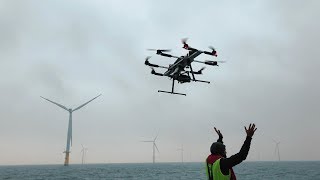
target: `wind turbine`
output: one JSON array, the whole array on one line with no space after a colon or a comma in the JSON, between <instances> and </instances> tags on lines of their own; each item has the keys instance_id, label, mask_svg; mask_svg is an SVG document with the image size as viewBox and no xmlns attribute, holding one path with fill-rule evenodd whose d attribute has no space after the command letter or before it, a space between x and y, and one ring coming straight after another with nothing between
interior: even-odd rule
<instances>
[{"instance_id":1,"label":"wind turbine","mask_svg":"<svg viewBox=\"0 0 320 180\"><path fill-rule=\"evenodd\" d=\"M183 145L183 143L181 147L182 148L180 148L176 150L181 151L181 162L183 163L184 162L183 155L184 150Z\"/></svg>"},{"instance_id":2,"label":"wind turbine","mask_svg":"<svg viewBox=\"0 0 320 180\"><path fill-rule=\"evenodd\" d=\"M62 105L48 99L41 96L40 97L56 105L69 112L69 119L67 135L67 139L66 150L63 152L66 153L65 157L64 166L68 166L69 164L69 158L70 150L70 146L72 146L72 113L77 110L78 110L86 105L92 101L102 95L100 94L87 102L81 105L74 109L69 108L69 109Z\"/></svg>"},{"instance_id":3,"label":"wind turbine","mask_svg":"<svg viewBox=\"0 0 320 180\"><path fill-rule=\"evenodd\" d=\"M86 153L88 149L89 148L85 148L81 143L82 148L81 153L82 151L82 166L85 162Z\"/></svg>"},{"instance_id":4,"label":"wind turbine","mask_svg":"<svg viewBox=\"0 0 320 180\"><path fill-rule=\"evenodd\" d=\"M273 140L276 144L275 150L274 153L276 154L277 152L278 157L278 161L280 161L280 153L279 146L280 142L278 142L274 140Z\"/></svg>"},{"instance_id":5,"label":"wind turbine","mask_svg":"<svg viewBox=\"0 0 320 180\"><path fill-rule=\"evenodd\" d=\"M158 136L158 135L154 138L153 142L152 140L148 141L141 141L144 142L152 142L153 144L153 163L155 163L155 149L157 149L158 153L160 153L155 142Z\"/></svg>"}]
</instances>

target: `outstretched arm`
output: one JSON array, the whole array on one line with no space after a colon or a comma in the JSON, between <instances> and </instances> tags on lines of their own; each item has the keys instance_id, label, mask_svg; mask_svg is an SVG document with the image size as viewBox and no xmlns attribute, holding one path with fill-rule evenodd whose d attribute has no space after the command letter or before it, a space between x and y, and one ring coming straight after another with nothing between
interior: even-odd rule
<instances>
[{"instance_id":1,"label":"outstretched arm","mask_svg":"<svg viewBox=\"0 0 320 180\"><path fill-rule=\"evenodd\" d=\"M220 163L221 170L223 174L228 174L228 170L234 166L240 163L244 160L245 160L247 156L249 151L252 138L252 137L257 129L256 127L255 129L255 124L250 124L248 128L248 130L245 126L246 135L247 133L246 139L243 144L239 152L240 153L235 154L228 158L225 158L221 159Z\"/></svg>"}]
</instances>

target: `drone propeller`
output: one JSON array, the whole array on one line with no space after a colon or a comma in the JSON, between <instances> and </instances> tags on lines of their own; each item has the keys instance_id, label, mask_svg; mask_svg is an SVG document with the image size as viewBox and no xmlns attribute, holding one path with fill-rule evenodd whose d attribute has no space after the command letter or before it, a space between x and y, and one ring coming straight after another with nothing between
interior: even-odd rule
<instances>
[{"instance_id":1,"label":"drone propeller","mask_svg":"<svg viewBox=\"0 0 320 180\"><path fill-rule=\"evenodd\" d=\"M213 62L226 63L228 61L213 61L207 60L204 62Z\"/></svg>"},{"instance_id":2,"label":"drone propeller","mask_svg":"<svg viewBox=\"0 0 320 180\"><path fill-rule=\"evenodd\" d=\"M151 74L155 74L156 73L153 67L149 67L153 70L151 70Z\"/></svg>"},{"instance_id":3,"label":"drone propeller","mask_svg":"<svg viewBox=\"0 0 320 180\"><path fill-rule=\"evenodd\" d=\"M148 49L146 50L152 51L156 51L156 54L162 54L164 52L169 52L172 50L168 49Z\"/></svg>"},{"instance_id":4,"label":"drone propeller","mask_svg":"<svg viewBox=\"0 0 320 180\"><path fill-rule=\"evenodd\" d=\"M186 43L188 39L189 38L185 38L181 39L181 40L183 44L188 44Z\"/></svg>"},{"instance_id":5,"label":"drone propeller","mask_svg":"<svg viewBox=\"0 0 320 180\"><path fill-rule=\"evenodd\" d=\"M212 50L212 51L216 49L212 46L207 47Z\"/></svg>"},{"instance_id":6,"label":"drone propeller","mask_svg":"<svg viewBox=\"0 0 320 180\"><path fill-rule=\"evenodd\" d=\"M189 45L187 43L188 38L184 38L180 41L183 43L183 48L188 50L189 49Z\"/></svg>"},{"instance_id":7,"label":"drone propeller","mask_svg":"<svg viewBox=\"0 0 320 180\"><path fill-rule=\"evenodd\" d=\"M145 65L149 65L150 64L148 60L152 57L151 56L147 56L145 59Z\"/></svg>"},{"instance_id":8,"label":"drone propeller","mask_svg":"<svg viewBox=\"0 0 320 180\"><path fill-rule=\"evenodd\" d=\"M207 47L210 49L211 49L211 53L210 54L214 56L217 56L217 53L214 47L212 46Z\"/></svg>"},{"instance_id":9,"label":"drone propeller","mask_svg":"<svg viewBox=\"0 0 320 180\"><path fill-rule=\"evenodd\" d=\"M153 51L158 51L167 52L171 51L171 49L148 49L146 50Z\"/></svg>"},{"instance_id":10,"label":"drone propeller","mask_svg":"<svg viewBox=\"0 0 320 180\"><path fill-rule=\"evenodd\" d=\"M200 72L202 72L205 68L206 67L202 67L199 71Z\"/></svg>"},{"instance_id":11,"label":"drone propeller","mask_svg":"<svg viewBox=\"0 0 320 180\"><path fill-rule=\"evenodd\" d=\"M204 67L203 67L198 71L192 73L197 74L202 74L202 71L206 68Z\"/></svg>"}]
</instances>

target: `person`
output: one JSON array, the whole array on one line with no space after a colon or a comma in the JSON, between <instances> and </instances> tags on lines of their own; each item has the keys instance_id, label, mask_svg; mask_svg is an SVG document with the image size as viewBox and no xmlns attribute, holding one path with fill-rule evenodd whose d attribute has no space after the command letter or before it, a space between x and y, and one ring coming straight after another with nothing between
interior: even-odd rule
<instances>
[{"instance_id":1,"label":"person","mask_svg":"<svg viewBox=\"0 0 320 180\"><path fill-rule=\"evenodd\" d=\"M211 154L207 157L206 162L206 166L207 175L209 180L236 180L236 177L234 172L232 168L240 163L245 160L247 156L249 151L252 138L252 137L257 129L254 124L250 124L248 128L246 126L245 129L247 135L245 140L239 152L238 153L227 158L225 145L223 143L223 136L221 132L215 127L214 128L219 137L217 141L217 142L212 143L210 150Z\"/></svg>"}]
</instances>

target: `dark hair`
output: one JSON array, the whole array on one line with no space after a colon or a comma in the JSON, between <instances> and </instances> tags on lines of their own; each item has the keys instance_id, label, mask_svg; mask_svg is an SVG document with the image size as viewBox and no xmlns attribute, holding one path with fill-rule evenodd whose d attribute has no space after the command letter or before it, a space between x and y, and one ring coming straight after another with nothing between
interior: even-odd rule
<instances>
[{"instance_id":1,"label":"dark hair","mask_svg":"<svg viewBox=\"0 0 320 180\"><path fill-rule=\"evenodd\" d=\"M210 150L211 154L215 154L224 155L225 153L225 145L223 143L217 142L213 142L210 148Z\"/></svg>"}]
</instances>

